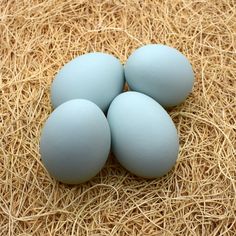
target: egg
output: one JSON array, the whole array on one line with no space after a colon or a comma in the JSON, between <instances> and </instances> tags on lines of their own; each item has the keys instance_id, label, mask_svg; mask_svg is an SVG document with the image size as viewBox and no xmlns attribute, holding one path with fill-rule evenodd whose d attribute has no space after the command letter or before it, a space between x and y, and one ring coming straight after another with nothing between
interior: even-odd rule
<instances>
[{"instance_id":1,"label":"egg","mask_svg":"<svg viewBox=\"0 0 236 236\"><path fill-rule=\"evenodd\" d=\"M60 71L56 74L55 78L51 86L51 98L52 104L54 108L67 101L73 99L85 99L89 100L93 102L97 105L105 112L108 108L111 102L118 94L122 92L124 85L124 71L123 66L118 59L111 55L105 53L95 52L93 53L88 53L77 57L72 60L63 66Z\"/></svg>"},{"instance_id":2,"label":"egg","mask_svg":"<svg viewBox=\"0 0 236 236\"><path fill-rule=\"evenodd\" d=\"M40 141L40 151L42 161L50 175L61 182L69 184L76 184L84 182L90 179L98 173L104 165L108 157L110 149L111 138L109 125L104 114L99 107L90 101L82 99L75 99L66 102L56 108L51 114L47 120L43 128Z\"/></svg>"},{"instance_id":3,"label":"egg","mask_svg":"<svg viewBox=\"0 0 236 236\"><path fill-rule=\"evenodd\" d=\"M112 150L114 154L123 167L124 167L135 175L147 178L154 178L163 176L174 166L178 156L179 144L177 131L171 118L161 105L149 96L137 92L130 91L121 94L114 99L109 108L107 116L111 131L112 143Z\"/></svg>"},{"instance_id":4,"label":"egg","mask_svg":"<svg viewBox=\"0 0 236 236\"><path fill-rule=\"evenodd\" d=\"M125 65L125 76L130 90L141 92L153 98L164 107L169 107L177 105L183 102L191 91L194 83L194 73L191 65L187 58L179 51L171 47L163 45L151 44L139 48L130 55Z\"/></svg>"}]
</instances>

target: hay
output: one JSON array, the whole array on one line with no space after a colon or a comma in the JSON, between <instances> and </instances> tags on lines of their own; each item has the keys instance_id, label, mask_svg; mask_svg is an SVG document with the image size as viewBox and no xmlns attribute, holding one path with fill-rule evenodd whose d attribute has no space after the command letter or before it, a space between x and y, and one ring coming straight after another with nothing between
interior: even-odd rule
<instances>
[{"instance_id":1,"label":"hay","mask_svg":"<svg viewBox=\"0 0 236 236\"><path fill-rule=\"evenodd\" d=\"M0 230L0 235L190 235L235 235L236 229L236 162L235 158L236 132L236 69L235 65L236 57L236 5L234 0L196 1L179 0L157 1L102 1L50 0L46 1L34 0L2 0L0 4L1 53L0 114ZM177 48L189 58L195 71L196 79L194 90L185 103L169 111L179 131L181 147L177 164L171 172L163 178L152 180L147 180L133 176L122 168L112 156L107 164L97 176L87 183L72 187L58 183L49 177L40 161L39 148L39 139L42 126L51 111L49 88L55 74L62 65L79 54L94 51L110 52L124 62L133 50L146 43L163 43Z\"/></svg>"}]
</instances>

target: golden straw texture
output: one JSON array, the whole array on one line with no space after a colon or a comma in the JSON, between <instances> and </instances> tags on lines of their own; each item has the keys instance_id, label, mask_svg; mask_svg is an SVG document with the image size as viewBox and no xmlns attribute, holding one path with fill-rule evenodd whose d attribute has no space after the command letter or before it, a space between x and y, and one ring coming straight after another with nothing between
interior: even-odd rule
<instances>
[{"instance_id":1,"label":"golden straw texture","mask_svg":"<svg viewBox=\"0 0 236 236\"><path fill-rule=\"evenodd\" d=\"M167 0L155 1L141 0L120 1L32 0L0 0L0 116L0 235L148 235L201 235L206 236L235 235L236 231L236 37L236 0ZM183 104L170 110L169 113L173 119L179 132L181 145L178 161L172 171L160 179L148 180L136 177L124 170L112 156L98 175L87 183L76 186L69 186L58 183L48 175L40 160L39 149L39 139L42 126L52 110L50 102L50 85L55 75L61 66L76 56L90 51L101 51L113 54L124 63L132 51L146 43L162 43L176 48L186 55L192 63L196 78L193 92Z\"/></svg>"}]
</instances>

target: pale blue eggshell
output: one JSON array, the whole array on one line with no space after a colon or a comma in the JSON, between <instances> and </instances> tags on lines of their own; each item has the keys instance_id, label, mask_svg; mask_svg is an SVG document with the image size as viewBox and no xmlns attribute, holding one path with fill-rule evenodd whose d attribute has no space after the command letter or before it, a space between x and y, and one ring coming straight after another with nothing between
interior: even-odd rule
<instances>
[{"instance_id":1,"label":"pale blue eggshell","mask_svg":"<svg viewBox=\"0 0 236 236\"><path fill-rule=\"evenodd\" d=\"M139 48L132 53L125 64L125 76L128 84L131 90L141 92L152 97L153 98L164 107L169 107L177 105L184 101L192 89L194 81L194 73L191 65L187 58L179 51L171 47L163 45L151 44Z\"/></svg>"},{"instance_id":2,"label":"pale blue eggshell","mask_svg":"<svg viewBox=\"0 0 236 236\"><path fill-rule=\"evenodd\" d=\"M48 118L43 128L40 141L40 150L42 161L49 173L59 181L69 184L76 184L84 182L90 179L98 173L104 165L109 155L111 139L109 125L104 114L97 105L87 100L79 99L75 99L64 103L56 108Z\"/></svg>"},{"instance_id":3,"label":"pale blue eggshell","mask_svg":"<svg viewBox=\"0 0 236 236\"><path fill-rule=\"evenodd\" d=\"M129 171L138 176L149 178L154 178L164 176L174 165L178 156L179 142L177 131L171 118L165 110L154 100L150 97L137 92L125 92L114 99L109 108L107 118L111 129L112 145L112 151L120 163Z\"/></svg>"},{"instance_id":4,"label":"pale blue eggshell","mask_svg":"<svg viewBox=\"0 0 236 236\"><path fill-rule=\"evenodd\" d=\"M118 94L122 92L124 85L124 71L123 66L118 59L111 55L104 53L97 52L93 53L88 53L77 57L63 66L61 70L57 74L52 84L51 89L51 100L54 108L67 101L73 99L87 99L93 102L101 108L105 112L108 108L111 102Z\"/></svg>"}]
</instances>

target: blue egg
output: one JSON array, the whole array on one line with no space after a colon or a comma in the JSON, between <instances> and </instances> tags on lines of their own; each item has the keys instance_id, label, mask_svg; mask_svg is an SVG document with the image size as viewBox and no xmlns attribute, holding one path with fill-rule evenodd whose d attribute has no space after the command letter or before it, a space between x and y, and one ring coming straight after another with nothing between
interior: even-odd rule
<instances>
[{"instance_id":1,"label":"blue egg","mask_svg":"<svg viewBox=\"0 0 236 236\"><path fill-rule=\"evenodd\" d=\"M52 176L59 181L69 184L76 184L88 181L90 179L98 173L104 165L109 155L111 139L109 125L105 116L98 106L88 100L80 99L74 99L66 102L56 108L48 118L43 128L40 141L40 150L42 161L49 173Z\"/></svg>"},{"instance_id":2,"label":"blue egg","mask_svg":"<svg viewBox=\"0 0 236 236\"><path fill-rule=\"evenodd\" d=\"M51 89L51 100L54 108L67 101L73 99L85 99L89 100L93 102L98 106L105 112L108 108L111 102L118 94L122 92L124 85L124 73L123 66L118 59L111 55L104 53L95 52L82 55L77 57L63 66L61 70L57 74L52 84Z\"/></svg>"},{"instance_id":3,"label":"blue egg","mask_svg":"<svg viewBox=\"0 0 236 236\"><path fill-rule=\"evenodd\" d=\"M153 98L137 92L125 92L114 99L109 108L107 118L111 129L112 145L112 150L119 162L129 171L138 176L149 178L154 178L163 176L173 167L177 159L179 147L179 141L177 131L171 118L161 105L159 105Z\"/></svg>"},{"instance_id":4,"label":"blue egg","mask_svg":"<svg viewBox=\"0 0 236 236\"><path fill-rule=\"evenodd\" d=\"M131 54L125 65L125 76L130 89L150 96L163 106L165 107L169 107L177 105L183 102L191 91L194 83L194 75L191 64L185 56L177 50L168 46L155 44L151 44L139 48Z\"/></svg>"}]
</instances>

